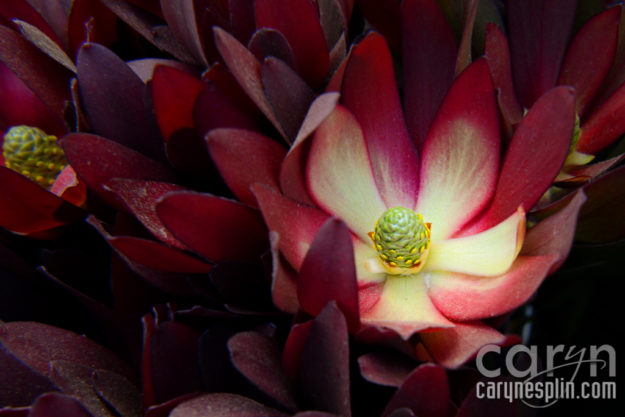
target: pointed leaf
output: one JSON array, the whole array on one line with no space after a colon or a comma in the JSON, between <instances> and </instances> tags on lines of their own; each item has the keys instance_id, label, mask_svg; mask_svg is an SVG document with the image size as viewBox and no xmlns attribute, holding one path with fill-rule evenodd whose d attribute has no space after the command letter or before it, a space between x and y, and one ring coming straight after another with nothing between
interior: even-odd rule
<instances>
[{"instance_id":1,"label":"pointed leaf","mask_svg":"<svg viewBox=\"0 0 625 417\"><path fill-rule=\"evenodd\" d=\"M620 19L620 7L614 7L596 16L583 26L572 41L562 65L562 69L557 84L575 87L576 99L576 112L581 116L599 88L611 67L616 51L618 31L618 23Z\"/></svg>"},{"instance_id":2,"label":"pointed leaf","mask_svg":"<svg viewBox=\"0 0 625 417\"><path fill-rule=\"evenodd\" d=\"M406 0L401 3L401 12L402 20L401 24L403 37L402 48L404 59L404 106L406 113L406 122L414 142L420 148L424 142L429 129L440 104L454 78L457 53L457 47L454 35L445 17L434 0Z\"/></svg>"},{"instance_id":3,"label":"pointed leaf","mask_svg":"<svg viewBox=\"0 0 625 417\"><path fill-rule=\"evenodd\" d=\"M295 138L310 106L315 97L313 90L284 62L272 57L265 58L262 68L262 77L266 95L283 130L291 140Z\"/></svg>"},{"instance_id":4,"label":"pointed leaf","mask_svg":"<svg viewBox=\"0 0 625 417\"><path fill-rule=\"evenodd\" d=\"M406 357L397 355L395 352L391 353L381 352L372 352L359 357L358 362L362 376L368 381L374 383L386 386L399 387L406 378L414 370L414 361Z\"/></svg>"},{"instance_id":5,"label":"pointed leaf","mask_svg":"<svg viewBox=\"0 0 625 417\"><path fill-rule=\"evenodd\" d=\"M334 413L344 416L351 416L349 364L349 351L347 325L341 312L334 302L330 302L313 322L302 352L298 378L298 385L303 407Z\"/></svg>"},{"instance_id":6,"label":"pointed leaf","mask_svg":"<svg viewBox=\"0 0 625 417\"><path fill-rule=\"evenodd\" d=\"M297 68L294 55L290 45L282 33L276 29L268 28L261 28L256 31L250 40L247 48L252 52L260 63L269 57L274 57L282 61L292 68Z\"/></svg>"},{"instance_id":7,"label":"pointed leaf","mask_svg":"<svg viewBox=\"0 0 625 417\"><path fill-rule=\"evenodd\" d=\"M507 126L512 126L517 124L522 118L522 110L518 102L514 88L510 58L510 52L507 39L503 31L496 25L489 23L486 28L485 50L485 54L489 67L494 86L499 92L499 100L500 108Z\"/></svg>"},{"instance_id":8,"label":"pointed leaf","mask_svg":"<svg viewBox=\"0 0 625 417\"><path fill-rule=\"evenodd\" d=\"M581 126L582 132L576 150L583 153L594 154L599 152L617 140L625 131L625 82L603 103L600 108L591 115Z\"/></svg>"},{"instance_id":9,"label":"pointed leaf","mask_svg":"<svg viewBox=\"0 0 625 417\"><path fill-rule=\"evenodd\" d=\"M0 182L3 188L0 197L0 226L13 232L26 235L51 229L76 221L84 217L86 213L81 209L60 198L18 173L0 165Z\"/></svg>"},{"instance_id":10,"label":"pointed leaf","mask_svg":"<svg viewBox=\"0 0 625 417\"><path fill-rule=\"evenodd\" d=\"M344 314L351 332L358 331L359 325L358 289L353 253L352 237L346 225L335 217L327 220L319 230L313 241L299 272L298 281L298 299L303 310L314 316L319 314L329 301L334 301ZM342 254L339 258L336 254Z\"/></svg>"},{"instance_id":11,"label":"pointed leaf","mask_svg":"<svg viewBox=\"0 0 625 417\"><path fill-rule=\"evenodd\" d=\"M304 168L306 163L304 159L303 145L317 128L333 111L338 101L339 97L338 93L326 93L318 97L312 104L304 120L296 138L283 162L280 174L280 185L285 195L286 196L302 203L314 206L314 203L310 197L305 183Z\"/></svg>"},{"instance_id":12,"label":"pointed leaf","mask_svg":"<svg viewBox=\"0 0 625 417\"><path fill-rule=\"evenodd\" d=\"M71 72L64 68L34 46L19 34L5 26L0 26L0 60L18 76L41 100L55 116L62 120L65 104L70 98L70 92L68 88Z\"/></svg>"},{"instance_id":13,"label":"pointed leaf","mask_svg":"<svg viewBox=\"0 0 625 417\"><path fill-rule=\"evenodd\" d=\"M269 230L277 232L279 236L279 248L289 262L296 270L300 269L304 258L318 231L329 216L317 208L301 204L284 196L278 192L264 185L254 185L252 189L258 201L263 216Z\"/></svg>"},{"instance_id":14,"label":"pointed leaf","mask_svg":"<svg viewBox=\"0 0 625 417\"><path fill-rule=\"evenodd\" d=\"M576 238L586 242L607 242L622 239L625 234L625 229L618 217L622 215L625 204L625 167L621 166L593 181L583 189L588 198L587 203L581 208L579 223Z\"/></svg>"},{"instance_id":15,"label":"pointed leaf","mask_svg":"<svg viewBox=\"0 0 625 417\"><path fill-rule=\"evenodd\" d=\"M157 160L164 160L164 149L162 140L158 134L152 120L148 115L144 102L144 84L125 63L111 51L103 46L91 43L85 43L81 48L78 54L77 63L79 87L82 102L94 133L115 141L125 146Z\"/></svg>"},{"instance_id":16,"label":"pointed leaf","mask_svg":"<svg viewBox=\"0 0 625 417\"><path fill-rule=\"evenodd\" d=\"M263 392L289 410L296 410L296 405L290 385L281 367L280 348L275 341L257 332L240 332L228 340L228 347L233 364L242 374Z\"/></svg>"},{"instance_id":17,"label":"pointed leaf","mask_svg":"<svg viewBox=\"0 0 625 417\"><path fill-rule=\"evenodd\" d=\"M516 89L520 101L524 108L529 108L546 92L556 85L568 42L574 19L577 1L565 0L554 0L550 1L536 0L514 0L509 2L508 9L508 20L512 66Z\"/></svg>"},{"instance_id":18,"label":"pointed leaf","mask_svg":"<svg viewBox=\"0 0 625 417\"><path fill-rule=\"evenodd\" d=\"M446 417L448 412L449 396L449 383L444 369L434 364L423 364L414 370L405 380L395 393L386 407L382 415L386 417L394 410L403 407L407 407L414 411L415 415L421 417Z\"/></svg>"},{"instance_id":19,"label":"pointed leaf","mask_svg":"<svg viewBox=\"0 0 625 417\"><path fill-rule=\"evenodd\" d=\"M227 32L219 28L214 28L216 44L219 51L227 66L242 87L252 100L283 137L287 137L283 131L264 92L262 81L262 66L250 51L246 48Z\"/></svg>"},{"instance_id":20,"label":"pointed leaf","mask_svg":"<svg viewBox=\"0 0 625 417\"><path fill-rule=\"evenodd\" d=\"M185 45L195 58L197 62L205 66L209 66L209 63L205 55L202 41L198 27L198 19L196 15L195 4L196 2L192 0L181 0L165 1L161 0L160 3L162 12L164 17L175 36Z\"/></svg>"},{"instance_id":21,"label":"pointed leaf","mask_svg":"<svg viewBox=\"0 0 625 417\"><path fill-rule=\"evenodd\" d=\"M267 249L267 232L259 213L255 210L236 202L206 194L191 192L176 192L165 195L156 208L157 214L167 229L171 231L173 235L187 246L202 256L213 261L234 260L244 260L258 256Z\"/></svg>"},{"instance_id":22,"label":"pointed leaf","mask_svg":"<svg viewBox=\"0 0 625 417\"><path fill-rule=\"evenodd\" d=\"M497 184L495 194L488 210L474 226L468 229L473 232L491 227L506 218L520 206L527 212L535 204L557 175L560 170L569 151L573 130L575 114L574 109L574 93L569 87L556 87L539 99L524 118L515 133L508 148Z\"/></svg>"},{"instance_id":23,"label":"pointed leaf","mask_svg":"<svg viewBox=\"0 0 625 417\"><path fill-rule=\"evenodd\" d=\"M310 0L257 0L255 4L256 8L256 23L258 28L272 28L281 32L289 43L293 52L297 66L297 70L307 82L314 86L318 86L327 74L329 65L328 48L318 17L317 11Z\"/></svg>"},{"instance_id":24,"label":"pointed leaf","mask_svg":"<svg viewBox=\"0 0 625 417\"><path fill-rule=\"evenodd\" d=\"M419 162L417 153L408 133L404 120L395 78L391 54L383 38L375 33L371 33L357 45L353 49L346 69L343 87L343 104L352 111L362 127L370 158L374 176L381 195L388 207L397 206L414 207L416 201Z\"/></svg>"},{"instance_id":25,"label":"pointed leaf","mask_svg":"<svg viewBox=\"0 0 625 417\"><path fill-rule=\"evenodd\" d=\"M194 110L197 98L204 87L203 83L194 76L186 72L167 66L157 66L154 71L151 85L152 89L152 100L154 108L154 112L162 134L165 140L168 140L172 134L178 129L194 127Z\"/></svg>"},{"instance_id":26,"label":"pointed leaf","mask_svg":"<svg viewBox=\"0 0 625 417\"><path fill-rule=\"evenodd\" d=\"M276 190L279 190L278 177L281 164L286 154L284 147L275 141L260 134L246 130L221 128L210 131L206 138L208 149L222 176L230 188L241 202L251 206L257 206L256 199L251 190L251 186L256 183L264 184Z\"/></svg>"},{"instance_id":27,"label":"pointed leaf","mask_svg":"<svg viewBox=\"0 0 625 417\"><path fill-rule=\"evenodd\" d=\"M120 205L119 197L105 189L105 185L113 178L120 178L159 181L171 183L177 182L175 176L168 168L153 160L135 151L114 142L95 135L76 133L64 137L61 142L66 157L80 178L86 182L88 186L110 201Z\"/></svg>"}]
</instances>

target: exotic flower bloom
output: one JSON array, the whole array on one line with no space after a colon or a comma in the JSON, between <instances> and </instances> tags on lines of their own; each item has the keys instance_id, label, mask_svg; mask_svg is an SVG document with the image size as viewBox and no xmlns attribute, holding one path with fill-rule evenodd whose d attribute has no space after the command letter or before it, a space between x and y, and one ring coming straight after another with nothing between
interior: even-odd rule
<instances>
[{"instance_id":1,"label":"exotic flower bloom","mask_svg":"<svg viewBox=\"0 0 625 417\"><path fill-rule=\"evenodd\" d=\"M504 337L478 320L503 314L522 304L570 249L574 219L584 197L578 196L562 211L526 232L526 214L556 176L568 152L575 118L573 92L564 86L548 92L525 116L500 162L501 142L495 93L485 60L476 60L453 82L430 127L420 157L407 132L399 102L390 54L382 37L372 33L353 49L343 85L343 102L319 126L305 151L298 141L283 163L280 181L284 196L273 186L255 185L254 191L273 236L276 248L300 275L296 282L287 276L288 266L278 264L274 273L274 302L290 311L299 308L313 314L331 298L349 300L350 287L357 291L357 312L348 300L342 304L350 323L359 316L361 327L391 330L408 339L418 332L429 355L447 366L458 366L483 344L502 342ZM323 223L330 217L340 218L350 231L347 245L336 222ZM289 169L294 157L301 161L302 169ZM355 276L358 290L347 282Z\"/></svg>"}]
</instances>

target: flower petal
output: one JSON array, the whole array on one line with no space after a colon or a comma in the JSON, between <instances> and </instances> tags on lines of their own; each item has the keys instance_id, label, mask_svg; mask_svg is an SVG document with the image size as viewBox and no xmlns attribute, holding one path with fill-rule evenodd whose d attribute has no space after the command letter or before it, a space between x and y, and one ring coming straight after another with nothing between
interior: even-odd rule
<instances>
[{"instance_id":1,"label":"flower petal","mask_svg":"<svg viewBox=\"0 0 625 417\"><path fill-rule=\"evenodd\" d=\"M404 75L404 82L406 121L414 142L421 147L425 140L430 126L443 99L455 76L455 69L458 47L453 33L444 15L434 0L404 0L401 5L401 23L403 39L402 46L404 61L403 71Z\"/></svg>"},{"instance_id":2,"label":"flower petal","mask_svg":"<svg viewBox=\"0 0 625 417\"><path fill-rule=\"evenodd\" d=\"M616 51L618 31L618 26L620 18L620 7L614 7L595 16L581 28L573 40L567 52L558 81L558 85L568 85L575 88L576 98L576 111L579 115L583 115L584 111L604 80L612 64Z\"/></svg>"},{"instance_id":3,"label":"flower petal","mask_svg":"<svg viewBox=\"0 0 625 417\"><path fill-rule=\"evenodd\" d=\"M276 231L280 238L279 244L280 250L285 256L288 262L298 271L313 240L321 226L328 218L327 214L316 208L301 204L284 196L278 192L264 185L254 185L252 189L259 203L261 212L270 231Z\"/></svg>"},{"instance_id":4,"label":"flower petal","mask_svg":"<svg viewBox=\"0 0 625 417\"><path fill-rule=\"evenodd\" d=\"M156 211L163 224L172 232L174 236L194 251L206 258L214 261L233 260L244 260L259 256L267 247L267 233L258 212L253 209L236 202L206 194L182 191L167 194L156 206Z\"/></svg>"},{"instance_id":5,"label":"flower petal","mask_svg":"<svg viewBox=\"0 0 625 417\"><path fill-rule=\"evenodd\" d=\"M420 333L420 338L423 344L432 357L440 364L448 368L456 368L471 359L477 352L482 347L487 344L497 344L505 341L505 336L480 322L469 322L467 323L456 323L455 327L448 329Z\"/></svg>"},{"instance_id":6,"label":"flower petal","mask_svg":"<svg viewBox=\"0 0 625 417\"><path fill-rule=\"evenodd\" d=\"M454 327L453 323L447 320L436 308L429 298L425 280L424 274L403 276L388 276L384 284L380 296L376 304L369 310L361 313L361 323L365 326L372 326L394 330L405 339L409 338L415 333L426 329Z\"/></svg>"},{"instance_id":7,"label":"flower petal","mask_svg":"<svg viewBox=\"0 0 625 417\"><path fill-rule=\"evenodd\" d=\"M505 157L493 199L486 213L466 230L461 232L465 235L486 229L501 222L521 206L528 212L552 182L562 167L569 150L573 131L575 115L574 108L574 91L568 87L556 87L541 97L523 119L514 134Z\"/></svg>"},{"instance_id":8,"label":"flower petal","mask_svg":"<svg viewBox=\"0 0 625 417\"><path fill-rule=\"evenodd\" d=\"M241 202L251 206L257 206L257 201L251 190L251 186L256 183L264 184L276 190L279 190L278 179L281 164L286 154L286 149L275 141L255 132L239 129L218 128L209 132L206 138L208 149L222 176L230 188Z\"/></svg>"},{"instance_id":9,"label":"flower petal","mask_svg":"<svg viewBox=\"0 0 625 417\"><path fill-rule=\"evenodd\" d=\"M353 48L346 70L343 87L343 104L352 111L362 128L372 166L373 174L381 196L388 207L401 206L414 208L418 183L418 155L408 133L404 119L394 73L392 57L384 39L373 31Z\"/></svg>"},{"instance_id":10,"label":"flower petal","mask_svg":"<svg viewBox=\"0 0 625 417\"><path fill-rule=\"evenodd\" d=\"M502 274L507 271L514 261L521 248L525 232L525 213L520 207L516 212L500 224L480 233L465 237L444 240L432 244L425 268L429 271L446 271L485 276L494 276Z\"/></svg>"},{"instance_id":11,"label":"flower petal","mask_svg":"<svg viewBox=\"0 0 625 417\"><path fill-rule=\"evenodd\" d=\"M333 111L339 99L339 93L331 92L319 96L311 105L307 115L303 122L296 138L283 162L280 174L280 185L285 195L300 202L314 206L314 202L310 198L305 182L304 169L305 163L303 155L303 145L317 128Z\"/></svg>"},{"instance_id":12,"label":"flower petal","mask_svg":"<svg viewBox=\"0 0 625 417\"><path fill-rule=\"evenodd\" d=\"M449 237L484 208L490 199L494 191L497 178L499 159L500 135L496 102L486 60L480 59L467 68L452 85L439 110L430 130L423 150L419 193L416 211L422 214L425 220L432 223L432 242Z\"/></svg>"},{"instance_id":13,"label":"flower petal","mask_svg":"<svg viewBox=\"0 0 625 417\"><path fill-rule=\"evenodd\" d=\"M366 266L370 260L378 261L378 253L370 244L366 243L359 239L353 239L354 255L354 259L356 266L357 279L360 286L375 283L382 283L386 278L386 270L383 272L369 271Z\"/></svg>"},{"instance_id":14,"label":"flower petal","mask_svg":"<svg viewBox=\"0 0 625 417\"><path fill-rule=\"evenodd\" d=\"M322 225L314 239L300 269L297 283L298 298L302 309L315 317L321 312L328 302L334 300L343 313L351 332L357 332L359 325L358 288L354 263L352 237L346 225L338 219L330 218Z\"/></svg>"},{"instance_id":15,"label":"flower petal","mask_svg":"<svg viewBox=\"0 0 625 417\"><path fill-rule=\"evenodd\" d=\"M431 272L429 295L433 303L439 311L451 320L466 321L475 320L497 316L509 312L523 303L533 294L547 274L557 258L554 254L542 256L520 256L506 273L497 277L481 277L445 272Z\"/></svg>"},{"instance_id":16,"label":"flower petal","mask_svg":"<svg viewBox=\"0 0 625 417\"><path fill-rule=\"evenodd\" d=\"M307 182L310 193L320 207L340 218L363 240L367 240L367 233L373 229L375 223L386 209L385 205L380 196L371 169L371 165L360 126L352 114L345 107L337 106L334 111L318 128L311 145L307 169Z\"/></svg>"}]
</instances>

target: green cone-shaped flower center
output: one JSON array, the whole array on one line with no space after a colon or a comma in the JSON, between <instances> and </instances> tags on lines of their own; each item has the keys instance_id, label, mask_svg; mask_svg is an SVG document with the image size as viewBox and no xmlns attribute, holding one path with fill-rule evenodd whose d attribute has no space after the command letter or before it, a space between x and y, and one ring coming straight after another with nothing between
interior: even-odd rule
<instances>
[{"instance_id":1,"label":"green cone-shaped flower center","mask_svg":"<svg viewBox=\"0 0 625 417\"><path fill-rule=\"evenodd\" d=\"M3 147L3 154L5 161L5 166L23 175L46 188L53 184L54 180L67 164L63 151L57 143L56 136L48 135L37 127L21 126L11 127L4 136Z\"/></svg>"},{"instance_id":2,"label":"green cone-shaped flower center","mask_svg":"<svg viewBox=\"0 0 625 417\"><path fill-rule=\"evenodd\" d=\"M417 213L410 209L398 206L387 210L376 223L374 232L370 234L380 259L391 272L399 274L413 273L422 267L429 250L430 242L430 224L424 222L422 215Z\"/></svg>"}]
</instances>

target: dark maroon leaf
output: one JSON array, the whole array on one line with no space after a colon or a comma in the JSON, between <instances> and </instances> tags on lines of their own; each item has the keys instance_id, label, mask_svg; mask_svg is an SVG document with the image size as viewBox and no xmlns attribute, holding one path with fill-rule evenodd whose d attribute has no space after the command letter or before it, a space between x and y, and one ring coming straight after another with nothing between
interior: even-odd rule
<instances>
[{"instance_id":1,"label":"dark maroon leaf","mask_svg":"<svg viewBox=\"0 0 625 417\"><path fill-rule=\"evenodd\" d=\"M583 188L588 201L581 208L576 236L579 240L597 243L615 241L625 236L625 227L620 219L625 209L625 166L621 166L596 179Z\"/></svg>"},{"instance_id":2,"label":"dark maroon leaf","mask_svg":"<svg viewBox=\"0 0 625 417\"><path fill-rule=\"evenodd\" d=\"M33 405L29 415L29 417L91 417L92 415L76 398L61 394L55 393L50 393L41 395Z\"/></svg>"},{"instance_id":3,"label":"dark maroon leaf","mask_svg":"<svg viewBox=\"0 0 625 417\"><path fill-rule=\"evenodd\" d=\"M122 2L115 0L100 0L123 21L160 49L170 54L184 62L195 64L195 60L186 47L182 45L174 35L168 26L164 26L162 20L129 2Z\"/></svg>"},{"instance_id":4,"label":"dark maroon leaf","mask_svg":"<svg viewBox=\"0 0 625 417\"><path fill-rule=\"evenodd\" d=\"M281 365L279 346L275 341L257 332L243 332L235 335L228 342L232 363L245 377L263 392L287 409L293 411L297 408L290 385Z\"/></svg>"},{"instance_id":5,"label":"dark maroon leaf","mask_svg":"<svg viewBox=\"0 0 625 417\"><path fill-rule=\"evenodd\" d=\"M258 29L264 27L276 29L282 33L290 45L294 55L298 73L312 86L318 86L326 76L329 68L329 55L328 46L318 19L318 12L313 3L308 0L257 0L255 4L256 8L256 21Z\"/></svg>"},{"instance_id":6,"label":"dark maroon leaf","mask_svg":"<svg viewBox=\"0 0 625 417\"><path fill-rule=\"evenodd\" d=\"M388 386L399 387L410 373L412 372L415 366L414 360L401 356L396 353L378 352L372 352L359 357L358 361L362 376L369 381L378 384Z\"/></svg>"},{"instance_id":7,"label":"dark maroon leaf","mask_svg":"<svg viewBox=\"0 0 625 417\"><path fill-rule=\"evenodd\" d=\"M511 416L516 415L518 408L518 403L509 401L510 400L504 398L488 400L480 399L477 396L477 385L476 385L462 404L459 409L456 417L488 417Z\"/></svg>"},{"instance_id":8,"label":"dark maroon leaf","mask_svg":"<svg viewBox=\"0 0 625 417\"><path fill-rule=\"evenodd\" d=\"M194 109L197 98L204 86L200 79L184 71L168 66L157 66L154 71L151 84L152 90L152 99L155 115L163 136L167 141L176 130L184 128L190 128L194 127Z\"/></svg>"},{"instance_id":9,"label":"dark maroon leaf","mask_svg":"<svg viewBox=\"0 0 625 417\"><path fill-rule=\"evenodd\" d=\"M457 47L454 35L445 17L434 0L404 0L401 5L401 24L403 35L402 50L404 58L404 106L406 113L406 123L414 141L419 148L424 142L431 123L449 87L454 79L457 53Z\"/></svg>"},{"instance_id":10,"label":"dark maroon leaf","mask_svg":"<svg viewBox=\"0 0 625 417\"><path fill-rule=\"evenodd\" d=\"M409 375L396 392L385 409L383 416L387 416L394 410L404 407L410 408L416 416L423 417L446 417L449 408L449 388L447 376L444 369L438 365L430 364L423 364L417 368Z\"/></svg>"},{"instance_id":11,"label":"dark maroon leaf","mask_svg":"<svg viewBox=\"0 0 625 417\"><path fill-rule=\"evenodd\" d=\"M266 95L282 128L290 140L294 140L311 104L315 97L313 90L284 62L276 58L269 57L264 60L262 71L262 77Z\"/></svg>"},{"instance_id":12,"label":"dark maroon leaf","mask_svg":"<svg viewBox=\"0 0 625 417\"><path fill-rule=\"evenodd\" d=\"M261 63L266 57L273 57L282 61L295 70L296 65L292 50L288 42L282 33L277 30L269 28L261 28L254 33L253 37L249 40L248 48Z\"/></svg>"},{"instance_id":13,"label":"dark maroon leaf","mask_svg":"<svg viewBox=\"0 0 625 417\"><path fill-rule=\"evenodd\" d=\"M3 388L0 391L0 407L9 406L26 406L30 404L41 394L50 391L55 391L59 389L55 384L43 375L37 372L22 362L15 356L0 342L0 384Z\"/></svg>"},{"instance_id":14,"label":"dark maroon leaf","mask_svg":"<svg viewBox=\"0 0 625 417\"><path fill-rule=\"evenodd\" d=\"M118 360L110 351L83 336L78 335L69 331L40 323L30 322L10 322L0 324L0 342L14 355L34 370L44 375L48 375L50 362L62 360L72 362L91 369L106 369L130 377L130 374L125 365Z\"/></svg>"},{"instance_id":15,"label":"dark maroon leaf","mask_svg":"<svg viewBox=\"0 0 625 417\"><path fill-rule=\"evenodd\" d=\"M299 271L298 284L298 296L302 309L312 315L316 316L323 310L328 302L335 301L345 316L350 331L354 332L359 328L358 287L353 252L352 237L345 223L335 217L326 221L320 229L315 237ZM334 260L337 253L342 254L339 262L328 262L329 258Z\"/></svg>"},{"instance_id":16,"label":"dark maroon leaf","mask_svg":"<svg viewBox=\"0 0 625 417\"><path fill-rule=\"evenodd\" d=\"M247 398L233 394L217 393L219 394L208 394L186 401L179 405L171 412L170 417L274 417L286 417L287 415L278 411L265 406Z\"/></svg>"},{"instance_id":17,"label":"dark maroon leaf","mask_svg":"<svg viewBox=\"0 0 625 417\"><path fill-rule=\"evenodd\" d=\"M124 202L129 210L141 223L146 228L156 237L165 243L180 249L186 249L184 245L173 237L171 233L163 226L156 212L156 202L165 195L171 192L184 190L183 187L173 184L163 182L149 181L135 179L113 178L104 184L105 189L118 195Z\"/></svg>"},{"instance_id":18,"label":"dark maroon leaf","mask_svg":"<svg viewBox=\"0 0 625 417\"><path fill-rule=\"evenodd\" d=\"M78 398L87 410L96 417L114 417L115 415L112 411L98 396L92 384L92 379L93 369L79 364L75 362L63 360L50 361L50 378L61 387L63 392Z\"/></svg>"},{"instance_id":19,"label":"dark maroon leaf","mask_svg":"<svg viewBox=\"0 0 625 417\"><path fill-rule=\"evenodd\" d=\"M107 405L115 410L120 416L129 417L140 417L142 413L141 397L137 387L125 378L115 373L104 370L95 370L92 375L92 384L98 395Z\"/></svg>"},{"instance_id":20,"label":"dark maroon leaf","mask_svg":"<svg viewBox=\"0 0 625 417\"><path fill-rule=\"evenodd\" d=\"M177 192L166 195L157 206L157 212L162 222L174 235L178 239L190 248L206 258L214 261L233 260L244 260L257 257L267 249L267 232L258 211L236 202L206 194L190 192Z\"/></svg>"},{"instance_id":21,"label":"dark maroon leaf","mask_svg":"<svg viewBox=\"0 0 625 417\"><path fill-rule=\"evenodd\" d=\"M0 26L0 60L16 74L46 105L50 110L54 114L60 119L65 107L65 103L70 100L70 92L68 88L71 75L70 71L64 68L38 49L15 31L5 26Z\"/></svg>"},{"instance_id":22,"label":"dark maroon leaf","mask_svg":"<svg viewBox=\"0 0 625 417\"><path fill-rule=\"evenodd\" d=\"M121 178L158 181L173 183L177 182L175 175L168 168L138 152L107 139L94 135L77 133L68 135L62 139L61 144L68 160L80 178L86 182L89 187L93 189L109 202L121 208L125 207L121 199L115 194L105 190L105 183L114 178Z\"/></svg>"},{"instance_id":23,"label":"dark maroon leaf","mask_svg":"<svg viewBox=\"0 0 625 417\"><path fill-rule=\"evenodd\" d=\"M198 340L200 336L199 332L184 324L170 321L166 321L157 325L151 336L149 345L150 355L151 380L153 385L156 402L160 403L187 393L201 390L202 385L198 361Z\"/></svg>"},{"instance_id":24,"label":"dark maroon leaf","mask_svg":"<svg viewBox=\"0 0 625 417\"><path fill-rule=\"evenodd\" d=\"M388 415L390 417L415 417L415 415L411 409L409 408L400 408L395 410Z\"/></svg>"},{"instance_id":25,"label":"dark maroon leaf","mask_svg":"<svg viewBox=\"0 0 625 417\"><path fill-rule=\"evenodd\" d=\"M290 381L294 383L297 381L301 361L302 361L301 357L313 324L312 320L306 322L293 325L290 330L290 332L284 348L282 361L285 372Z\"/></svg>"},{"instance_id":26,"label":"dark maroon leaf","mask_svg":"<svg viewBox=\"0 0 625 417\"><path fill-rule=\"evenodd\" d=\"M566 50L575 15L576 1L566 0L554 0L546 2L539 0L515 0L508 3L508 22L513 76L521 104L529 109L539 97L551 88L555 86Z\"/></svg>"},{"instance_id":27,"label":"dark maroon leaf","mask_svg":"<svg viewBox=\"0 0 625 417\"><path fill-rule=\"evenodd\" d=\"M104 46L93 43L86 43L80 49L77 59L77 73L80 95L93 132L157 160L164 160L164 145L161 139L144 103L144 93L145 85L124 61Z\"/></svg>"},{"instance_id":28,"label":"dark maroon leaf","mask_svg":"<svg viewBox=\"0 0 625 417\"><path fill-rule=\"evenodd\" d=\"M0 165L0 182L3 188L0 197L0 226L20 234L31 234L48 230L79 220L85 216L85 211L69 203L18 173Z\"/></svg>"},{"instance_id":29,"label":"dark maroon leaf","mask_svg":"<svg viewBox=\"0 0 625 417\"><path fill-rule=\"evenodd\" d=\"M330 302L321 312L313 322L309 334L302 351L298 379L298 391L304 408L326 411L347 417L351 416L349 364L349 352L347 326L345 319L341 311L334 302Z\"/></svg>"}]
</instances>

